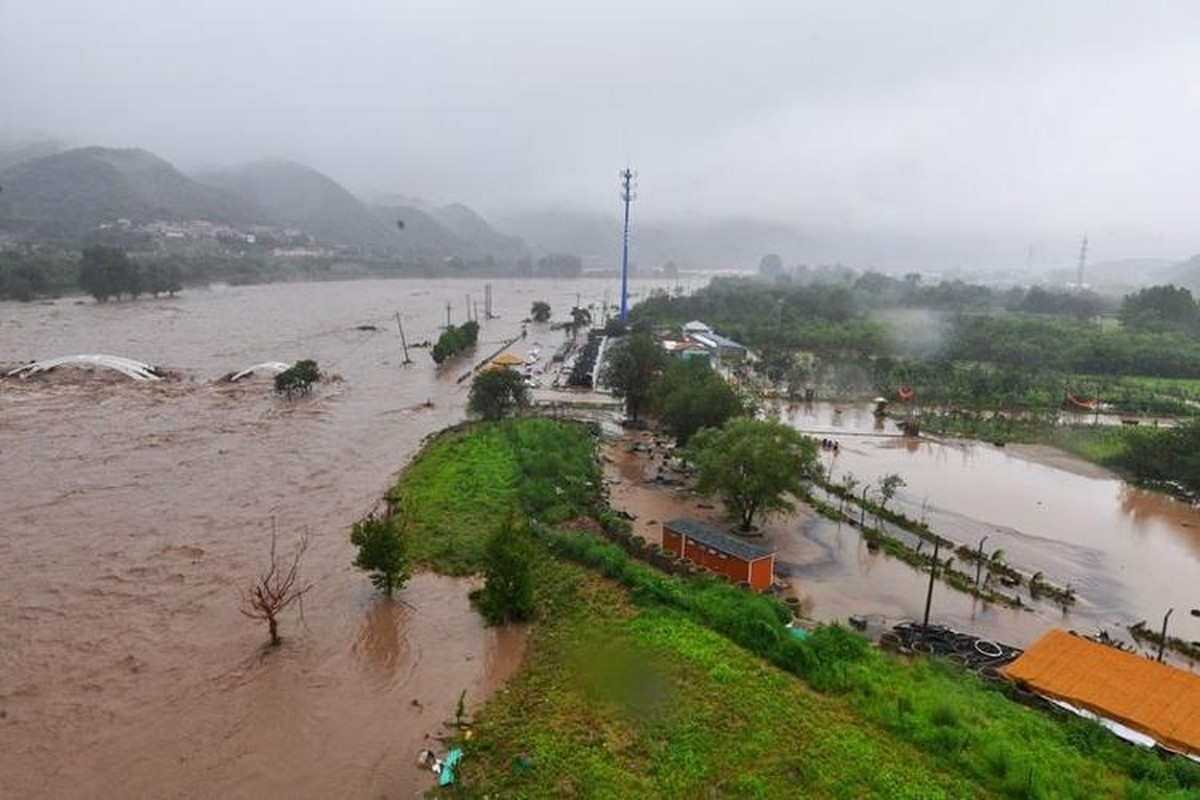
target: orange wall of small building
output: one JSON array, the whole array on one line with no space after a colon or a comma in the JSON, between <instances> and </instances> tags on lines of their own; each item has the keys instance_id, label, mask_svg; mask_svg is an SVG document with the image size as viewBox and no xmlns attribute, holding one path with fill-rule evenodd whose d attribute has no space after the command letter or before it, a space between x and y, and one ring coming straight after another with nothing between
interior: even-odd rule
<instances>
[{"instance_id":1,"label":"orange wall of small building","mask_svg":"<svg viewBox=\"0 0 1200 800\"><path fill-rule=\"evenodd\" d=\"M751 575L749 582L754 589L759 590L767 589L772 585L773 579L773 563L774 559L773 556L759 559L751 563Z\"/></svg>"},{"instance_id":2,"label":"orange wall of small building","mask_svg":"<svg viewBox=\"0 0 1200 800\"><path fill-rule=\"evenodd\" d=\"M708 549L689 539L684 548L681 534L664 528L662 549L674 551L679 557L686 557L694 563L705 567L714 572L724 574L734 583L746 581L753 589L760 590L770 587L773 577L773 557L761 558L749 563L737 557L708 552Z\"/></svg>"}]
</instances>

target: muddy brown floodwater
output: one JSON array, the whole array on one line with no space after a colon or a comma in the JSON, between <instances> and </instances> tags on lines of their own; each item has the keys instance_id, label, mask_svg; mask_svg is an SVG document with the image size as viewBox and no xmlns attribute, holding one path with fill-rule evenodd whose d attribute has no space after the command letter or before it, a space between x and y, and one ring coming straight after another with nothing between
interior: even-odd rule
<instances>
[{"instance_id":1,"label":"muddy brown floodwater","mask_svg":"<svg viewBox=\"0 0 1200 800\"><path fill-rule=\"evenodd\" d=\"M400 797L423 791L432 777L416 769L416 755L452 716L461 690L474 709L518 667L524 643L521 631L485 629L467 601L470 582L420 573L388 604L351 565L348 525L370 510L425 436L463 418L466 361L436 370L424 349L403 367L393 313L401 309L409 341L435 340L449 304L460 322L467 295L482 298L483 281L361 281L187 291L180 298L118 303L0 304L0 364L82 353L127 355L180 373L176 380L144 385L106 374L62 370L38 380L0 380L0 795L16 797ZM1022 612L984 605L939 584L932 619L1024 646L1052 625L1116 633L1143 617L1154 625L1173 606L1172 634L1200 640L1200 622L1185 611L1200 605L1200 517L1192 507L1136 488L1070 458L1032 449L899 437L886 426L877 431L868 407L769 407L768 412L807 432L840 440L839 453L822 457L835 479L848 472L869 484L894 471L908 482L893 503L955 541L1003 548L1012 564L1078 590L1080 603L1067 615L1044 603ZM863 613L919 619L927 577L894 559L867 551L856 531L802 510L764 528L808 613L821 620ZM303 572L313 584L302 613L284 619L282 649L266 652L264 627L238 614L239 594L266 560L272 519L286 549L303 529L312 534ZM497 319L484 321L477 358L518 333L533 300L547 300L561 319L579 295L584 305L616 294L615 282L492 282ZM668 513L717 514L697 501L643 482L647 474L622 462L609 470L623 479L613 501L639 509L638 530L652 536ZM217 378L261 361L313 358L333 377L304 400L281 402L264 378L230 386ZM546 361L563 335L533 325L513 350L522 355L538 343Z\"/></svg>"},{"instance_id":2,"label":"muddy brown floodwater","mask_svg":"<svg viewBox=\"0 0 1200 800\"><path fill-rule=\"evenodd\" d=\"M453 713L460 691L474 709L517 668L524 647L521 632L487 630L467 603L468 581L419 574L388 604L351 564L348 525L369 511L427 434L462 420L466 385L455 383L470 359L436 370L426 350L413 350L413 365L403 367L394 314L402 311L408 341L435 340L450 302L454 321L464 321L466 296L482 301L483 281L364 281L189 290L177 298L118 303L0 304L0 364L83 353L120 354L179 372L179 379L153 384L64 369L40 379L0 381L0 756L0 795L15 797L407 797L430 786L432 776L416 769L416 753ZM267 559L272 518L286 550L303 529L312 536L302 569L313 585L300 615L285 617L281 650L265 652L266 628L238 614L239 594ZM581 293L584 305L616 294L615 282L492 282L497 319L484 321L477 358L518 333L533 300L545 299L562 319ZM224 385L217 378L261 361L313 358L334 377L305 399L283 403L265 378ZM535 325L515 353L540 340L546 360L563 335Z\"/></svg>"},{"instance_id":3,"label":"muddy brown floodwater","mask_svg":"<svg viewBox=\"0 0 1200 800\"><path fill-rule=\"evenodd\" d=\"M1104 470L1050 448L995 445L950 439L904 439L892 421L878 427L867 403L855 407L824 404L773 407L769 412L818 438L835 438L840 444L837 454L823 453L823 464L835 481L847 473L876 488L881 477L896 472L907 482L892 504L914 519L925 518L934 532L976 548L983 539L986 554L1002 548L1005 560L1029 575L1039 570L1056 586L1071 585L1078 593L1078 603L1066 614L1049 602L1039 602L1024 610L1012 610L981 602L941 585L935 591L931 620L985 633L1024 647L1053 625L1093 634L1102 629L1126 640L1125 626L1144 619L1156 630L1168 608L1176 608L1169 633L1187 639L1200 639L1200 621L1187 613L1200 605L1200 511L1159 493L1137 489ZM798 545L789 567L819 616L838 608L921 619L927 578L896 561L867 551L856 531L808 513L790 523L791 541Z\"/></svg>"},{"instance_id":4,"label":"muddy brown floodwater","mask_svg":"<svg viewBox=\"0 0 1200 800\"><path fill-rule=\"evenodd\" d=\"M1024 647L1055 625L1093 635L1101 629L1133 646L1125 628L1144 619L1156 630L1168 608L1176 608L1169 633L1187 639L1200 639L1200 622L1186 612L1200 605L1200 512L1161 494L1135 489L1104 470L1053 449L1041 447L998 447L973 441L903 438L890 421L877 426L868 404L857 407L817 403L806 406L770 405L765 412L816 437L839 441L837 453L823 451L822 464L835 481L850 473L877 498L879 478L894 472L907 481L891 504L915 519L925 518L937 534L975 548L983 538L986 555L1002 548L1005 560L1028 575L1039 571L1054 585L1074 587L1079 601L1065 613L1050 600L1034 600L1021 590L1027 608L1016 610L983 602L940 583L935 586L929 620ZM806 614L823 621L865 615L884 623L922 619L929 576L881 552L870 552L856 528L830 521L802 505L793 512L760 520L761 543L776 551L776 562ZM660 541L662 521L687 515L725 526L720 505L694 496L668 467L665 486L654 481L667 453L649 433L632 433L609 449L606 471L614 507L635 513L634 531L653 542ZM635 441L650 447L632 455L628 446Z\"/></svg>"}]
</instances>

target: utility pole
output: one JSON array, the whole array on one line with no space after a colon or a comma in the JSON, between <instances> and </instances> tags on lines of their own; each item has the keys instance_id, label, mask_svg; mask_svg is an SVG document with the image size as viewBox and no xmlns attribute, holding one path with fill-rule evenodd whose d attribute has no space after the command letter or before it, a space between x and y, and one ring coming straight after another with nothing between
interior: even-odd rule
<instances>
[{"instance_id":1,"label":"utility pole","mask_svg":"<svg viewBox=\"0 0 1200 800\"><path fill-rule=\"evenodd\" d=\"M1164 615L1157 655L1157 662L1163 663L1164 650L1166 642L1168 622L1170 617L1174 609L1172 606Z\"/></svg>"},{"instance_id":2,"label":"utility pole","mask_svg":"<svg viewBox=\"0 0 1200 800\"><path fill-rule=\"evenodd\" d=\"M1082 292L1084 285L1084 272L1088 247L1088 241L1086 233L1081 243L1077 274L1077 290Z\"/></svg>"},{"instance_id":3,"label":"utility pole","mask_svg":"<svg viewBox=\"0 0 1200 800\"><path fill-rule=\"evenodd\" d=\"M984 535L980 541L977 553L977 564L975 584L976 588L979 589L983 562L983 548L988 536Z\"/></svg>"},{"instance_id":4,"label":"utility pole","mask_svg":"<svg viewBox=\"0 0 1200 800\"><path fill-rule=\"evenodd\" d=\"M940 537L934 536L935 545L931 565L930 576L924 610L923 623L923 628L928 628L932 596L938 565L938 556L940 541Z\"/></svg>"},{"instance_id":5,"label":"utility pole","mask_svg":"<svg viewBox=\"0 0 1200 800\"><path fill-rule=\"evenodd\" d=\"M637 198L634 184L635 174L628 166L620 173L621 181L620 197L624 206L624 217L622 261L622 272L620 314L620 320L623 325L627 324L628 308L628 260L630 203Z\"/></svg>"},{"instance_id":6,"label":"utility pole","mask_svg":"<svg viewBox=\"0 0 1200 800\"><path fill-rule=\"evenodd\" d=\"M408 353L405 335L403 329L401 317L399 310L397 310L396 317L402 348L404 359L402 363L407 365L412 363Z\"/></svg>"}]
</instances>

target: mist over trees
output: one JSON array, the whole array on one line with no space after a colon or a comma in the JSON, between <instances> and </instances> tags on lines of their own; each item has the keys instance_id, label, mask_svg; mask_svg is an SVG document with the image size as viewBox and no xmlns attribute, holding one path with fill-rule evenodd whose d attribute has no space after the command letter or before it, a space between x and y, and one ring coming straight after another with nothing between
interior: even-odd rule
<instances>
[{"instance_id":1,"label":"mist over trees","mask_svg":"<svg viewBox=\"0 0 1200 800\"><path fill-rule=\"evenodd\" d=\"M875 273L845 274L827 269L822 282L766 281L749 278L718 278L694 295L674 297L661 291L634 308L632 318L636 323L676 327L691 319L702 319L726 335L763 352L765 365L780 379L793 365L788 353L805 352L825 362L858 364L858 373L868 379L901 365L894 379L906 384L903 374L935 369L942 374L973 372L968 365L985 363L1021 378L1016 384L1026 383L1038 372L1200 377L1200 342L1193 333L1198 308L1185 288L1153 287L1131 295L1125 302L1084 292L1055 291L1044 287L999 289L953 281L926 286L917 278L897 279ZM1114 321L1129 320L1125 325L1100 324L1095 308ZM866 392L872 385L869 380L861 388Z\"/></svg>"},{"instance_id":2,"label":"mist over trees","mask_svg":"<svg viewBox=\"0 0 1200 800\"><path fill-rule=\"evenodd\" d=\"M94 246L82 250L79 271L79 287L102 303L112 298L120 300L123 294L136 298L142 291L141 278L136 266L128 258L126 253L118 248Z\"/></svg>"}]
</instances>

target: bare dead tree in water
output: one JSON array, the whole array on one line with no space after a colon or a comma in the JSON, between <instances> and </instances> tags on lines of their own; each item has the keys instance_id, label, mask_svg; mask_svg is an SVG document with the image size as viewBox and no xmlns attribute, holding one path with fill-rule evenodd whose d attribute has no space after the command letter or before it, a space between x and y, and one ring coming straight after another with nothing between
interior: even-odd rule
<instances>
[{"instance_id":1,"label":"bare dead tree in water","mask_svg":"<svg viewBox=\"0 0 1200 800\"><path fill-rule=\"evenodd\" d=\"M243 591L240 612L247 617L266 621L269 628L271 646L277 646L282 642L278 632L278 616L290 606L302 600L303 595L309 591L311 584L302 582L299 575L300 561L308 546L309 540L307 531L303 532L288 565L281 566L277 553L277 535L274 518L272 524L269 567L248 590Z\"/></svg>"}]
</instances>

